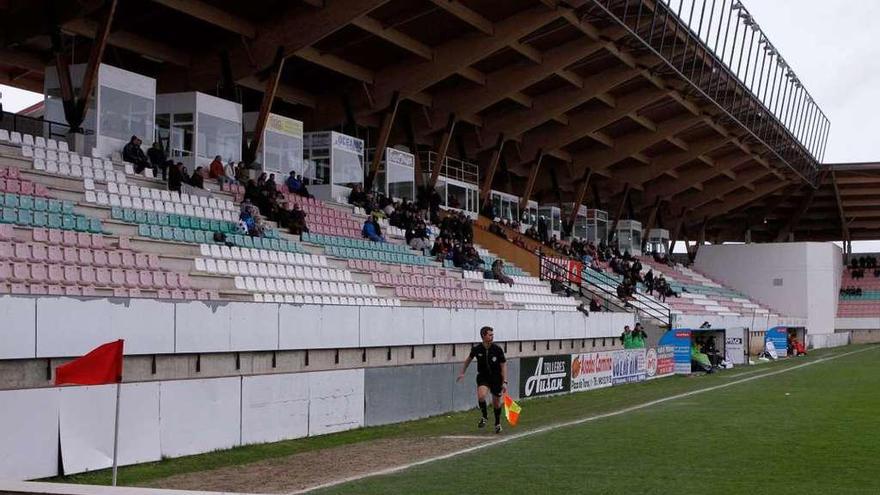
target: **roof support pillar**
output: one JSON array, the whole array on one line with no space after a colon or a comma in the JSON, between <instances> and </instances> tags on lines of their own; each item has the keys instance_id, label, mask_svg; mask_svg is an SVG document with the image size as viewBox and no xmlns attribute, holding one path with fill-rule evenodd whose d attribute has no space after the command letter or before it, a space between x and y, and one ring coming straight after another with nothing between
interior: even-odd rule
<instances>
[{"instance_id":1,"label":"roof support pillar","mask_svg":"<svg viewBox=\"0 0 880 495\"><path fill-rule=\"evenodd\" d=\"M455 114L453 112L449 117L437 151L437 160L431 172L430 180L428 185L430 190L434 188L439 177L440 171L447 157L449 146L453 136L457 121Z\"/></svg>"},{"instance_id":2,"label":"roof support pillar","mask_svg":"<svg viewBox=\"0 0 880 495\"><path fill-rule=\"evenodd\" d=\"M399 91L395 91L390 104L385 112L374 152L372 163L365 184L365 190L372 190L373 186L379 167L384 156L384 152L386 147L394 124L398 109L400 100L400 95ZM386 175L387 173L387 163L386 165Z\"/></svg>"},{"instance_id":3,"label":"roof support pillar","mask_svg":"<svg viewBox=\"0 0 880 495\"><path fill-rule=\"evenodd\" d=\"M246 148L244 155L246 164L250 165L255 161L269 117L278 87L285 60L283 47L279 46L276 53L272 66L270 68L257 119L252 140Z\"/></svg>"},{"instance_id":4,"label":"roof support pillar","mask_svg":"<svg viewBox=\"0 0 880 495\"><path fill-rule=\"evenodd\" d=\"M490 156L488 165L480 192L480 203L482 207L489 201L492 185L497 168L502 156L505 139L503 133L499 133L498 138Z\"/></svg>"},{"instance_id":5,"label":"roof support pillar","mask_svg":"<svg viewBox=\"0 0 880 495\"><path fill-rule=\"evenodd\" d=\"M519 208L520 212L524 210L530 200L540 167L544 157L544 153L543 150L538 150L536 157L531 168L525 189L520 200Z\"/></svg>"}]
</instances>

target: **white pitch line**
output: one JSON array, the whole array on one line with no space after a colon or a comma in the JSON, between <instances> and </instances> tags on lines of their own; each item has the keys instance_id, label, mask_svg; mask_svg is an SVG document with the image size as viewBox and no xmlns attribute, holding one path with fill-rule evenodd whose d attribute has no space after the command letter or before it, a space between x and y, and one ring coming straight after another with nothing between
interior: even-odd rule
<instances>
[{"instance_id":1,"label":"white pitch line","mask_svg":"<svg viewBox=\"0 0 880 495\"><path fill-rule=\"evenodd\" d=\"M398 466L392 467L339 479L292 492L289 495L308 493L372 477L393 474L415 467L459 456L522 438L558 429L582 424L602 419L621 415L671 401L721 389L747 382L781 374L828 361L878 348L873 346L857 350L830 356L787 368L726 383L662 398L610 412L561 423L550 425L519 433L502 437L482 444L462 449L445 454Z\"/></svg>"},{"instance_id":2,"label":"white pitch line","mask_svg":"<svg viewBox=\"0 0 880 495\"><path fill-rule=\"evenodd\" d=\"M476 439L487 440L493 438L487 434L488 435L446 435L438 437L444 439L448 439L452 440L457 439Z\"/></svg>"}]
</instances>

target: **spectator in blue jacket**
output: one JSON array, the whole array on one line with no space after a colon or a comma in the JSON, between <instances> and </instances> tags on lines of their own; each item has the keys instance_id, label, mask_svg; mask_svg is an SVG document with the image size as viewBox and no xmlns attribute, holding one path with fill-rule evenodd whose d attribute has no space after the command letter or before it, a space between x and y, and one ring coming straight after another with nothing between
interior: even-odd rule
<instances>
[{"instance_id":1,"label":"spectator in blue jacket","mask_svg":"<svg viewBox=\"0 0 880 495\"><path fill-rule=\"evenodd\" d=\"M367 238L375 242L386 242L382 235L381 228L375 218L371 216L365 221L363 225L362 232L363 237Z\"/></svg>"}]
</instances>

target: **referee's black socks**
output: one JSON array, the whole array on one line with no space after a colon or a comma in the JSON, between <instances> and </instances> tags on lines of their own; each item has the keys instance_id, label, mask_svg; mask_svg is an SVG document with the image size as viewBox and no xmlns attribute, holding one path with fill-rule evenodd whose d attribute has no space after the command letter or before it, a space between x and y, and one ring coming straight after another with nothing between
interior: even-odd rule
<instances>
[{"instance_id":1,"label":"referee's black socks","mask_svg":"<svg viewBox=\"0 0 880 495\"><path fill-rule=\"evenodd\" d=\"M500 425L500 421L501 409L500 407L494 407L494 412L495 424L496 426Z\"/></svg>"},{"instance_id":2,"label":"referee's black socks","mask_svg":"<svg viewBox=\"0 0 880 495\"><path fill-rule=\"evenodd\" d=\"M488 419L487 403L486 402L481 400L482 401L478 401L478 404L482 414L483 419Z\"/></svg>"}]
</instances>

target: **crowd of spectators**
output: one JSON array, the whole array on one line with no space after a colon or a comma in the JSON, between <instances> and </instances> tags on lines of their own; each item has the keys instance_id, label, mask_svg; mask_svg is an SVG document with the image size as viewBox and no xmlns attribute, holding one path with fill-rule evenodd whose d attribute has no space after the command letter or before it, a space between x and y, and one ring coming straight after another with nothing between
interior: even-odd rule
<instances>
[{"instance_id":1,"label":"crowd of spectators","mask_svg":"<svg viewBox=\"0 0 880 495\"><path fill-rule=\"evenodd\" d=\"M877 258L874 256L863 256L851 259L848 267L850 270L850 274L853 279L859 279L864 278L866 269L873 270L874 277L880 277L880 269L877 264Z\"/></svg>"},{"instance_id":2,"label":"crowd of spectators","mask_svg":"<svg viewBox=\"0 0 880 495\"><path fill-rule=\"evenodd\" d=\"M850 286L848 287L840 289L840 295L852 296L856 296L858 297L862 296L863 292L861 288L857 287Z\"/></svg>"}]
</instances>

